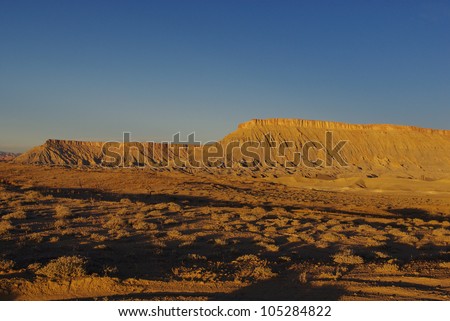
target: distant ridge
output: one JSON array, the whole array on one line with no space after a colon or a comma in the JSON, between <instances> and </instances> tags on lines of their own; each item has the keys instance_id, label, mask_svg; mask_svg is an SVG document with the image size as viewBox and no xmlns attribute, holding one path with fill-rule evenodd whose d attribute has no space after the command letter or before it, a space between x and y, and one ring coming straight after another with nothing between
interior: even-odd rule
<instances>
[{"instance_id":1,"label":"distant ridge","mask_svg":"<svg viewBox=\"0 0 450 321\"><path fill-rule=\"evenodd\" d=\"M370 124L349 124L337 122L296 119L255 119L239 124L237 130L224 137L220 142L223 146L235 141L241 143L248 141L263 142L269 133L274 141L279 142L291 141L294 147L287 149L287 156L301 150L307 142L314 141L325 145L325 135L329 130L333 135L333 145L342 140L348 142L342 150L342 156L347 162L348 166L342 167L338 166L310 168L298 167L297 172L308 173L312 171L330 174L335 177L346 173L365 172L378 175L389 173L397 173L411 177L448 177L450 173L450 131L410 126ZM82 166L99 166L103 162L102 142L88 142L65 140L49 139L42 145L34 148L16 158L13 162L25 164L37 164ZM144 143L146 156L141 155L136 150L132 155L132 164L154 164L166 161L166 155L162 153L163 145L156 143ZM277 170L269 169L277 175L289 174L293 172L284 168L282 159L276 158ZM242 163L244 157L238 152L227 156L236 164ZM269 171L262 165L258 168L261 173ZM180 157L185 159L189 156L187 152ZM320 156L320 151L313 155ZM198 151L200 147L195 149L194 154ZM125 147L121 143L119 149Z\"/></svg>"},{"instance_id":2,"label":"distant ridge","mask_svg":"<svg viewBox=\"0 0 450 321\"><path fill-rule=\"evenodd\" d=\"M21 154L18 153L15 153L9 152L0 151L0 161L8 161L12 160Z\"/></svg>"}]
</instances>

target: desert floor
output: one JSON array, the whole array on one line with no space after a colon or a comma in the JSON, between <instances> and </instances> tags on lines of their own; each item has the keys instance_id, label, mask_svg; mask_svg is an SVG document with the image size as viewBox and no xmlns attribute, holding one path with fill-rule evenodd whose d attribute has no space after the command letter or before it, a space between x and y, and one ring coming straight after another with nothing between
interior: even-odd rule
<instances>
[{"instance_id":1,"label":"desert floor","mask_svg":"<svg viewBox=\"0 0 450 321\"><path fill-rule=\"evenodd\" d=\"M0 298L6 300L51 300L55 299L110 300L192 300L450 300L450 185L448 181L426 182L399 178L351 179L336 181L283 178L270 180L229 174L190 174L178 172L155 172L139 169L108 170L16 165L2 162L0 166Z\"/></svg>"}]
</instances>

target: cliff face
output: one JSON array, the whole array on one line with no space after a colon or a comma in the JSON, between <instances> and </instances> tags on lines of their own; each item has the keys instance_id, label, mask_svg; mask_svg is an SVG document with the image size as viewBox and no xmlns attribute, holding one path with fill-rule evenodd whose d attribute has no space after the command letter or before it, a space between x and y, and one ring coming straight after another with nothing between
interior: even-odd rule
<instances>
[{"instance_id":1,"label":"cliff face","mask_svg":"<svg viewBox=\"0 0 450 321\"><path fill-rule=\"evenodd\" d=\"M287 149L285 154L289 155L296 151L301 150L303 146L312 140L326 146L326 132L332 132L332 143L334 147L340 141L347 141L339 153L349 166L343 168L338 166L334 166L334 171L368 171L381 172L392 171L450 173L450 130L439 130L409 126L387 125L359 125L334 122L297 119L255 119L239 125L236 131L226 136L220 143L226 145L233 141L243 142L248 141L267 141L266 135L270 134L273 140L277 142L292 142L294 147ZM324 150L316 152L311 149L311 159L324 157ZM238 154L233 157L237 159L243 156Z\"/></svg>"},{"instance_id":2,"label":"cliff face","mask_svg":"<svg viewBox=\"0 0 450 321\"><path fill-rule=\"evenodd\" d=\"M239 125L237 130L224 137L219 143L224 147L233 142L239 145L249 141L258 142L266 141L269 133L275 143L290 142L292 145L284 150L283 157L275 156L275 164L278 169L285 170L286 161L293 159L295 153L301 152L303 147L312 141L327 146L326 132L332 133L332 142L328 142L329 146L336 146L341 140L346 142L340 150L340 154L348 166L341 166L335 162L330 166L321 166L305 169L327 171L336 174L344 172L362 172L369 171L373 173L398 172L414 173L414 176L422 176L440 177L450 175L450 131L422 128L410 126L386 125L359 125L334 122L297 119L255 119ZM106 159L102 149L103 143L59 140L49 140L45 143L16 158L13 162L29 164L74 165L100 165ZM175 156L182 159L201 155L201 146L191 150L183 149L176 151L166 145L151 143L143 143L141 149L131 147L127 163L131 166L164 163ZM228 150L227 157L231 159L234 165L248 160L239 150L231 152ZM327 150L317 150L313 149L309 150L311 159L325 159ZM123 155L124 148L129 146L122 143L113 146L109 149ZM254 148L257 154L263 155L261 148ZM303 163L296 170L305 170ZM264 163L258 167L264 171Z\"/></svg>"},{"instance_id":3,"label":"cliff face","mask_svg":"<svg viewBox=\"0 0 450 321\"><path fill-rule=\"evenodd\" d=\"M271 119L253 119L238 125L238 129L246 129L250 128L253 129L259 127L261 128L269 126L288 127L314 128L331 130L336 129L359 130L366 130L383 131L396 130L420 132L450 136L450 130L445 130L424 128L413 126L407 126L388 124L353 124L338 122L316 120L294 119L273 118Z\"/></svg>"}]
</instances>

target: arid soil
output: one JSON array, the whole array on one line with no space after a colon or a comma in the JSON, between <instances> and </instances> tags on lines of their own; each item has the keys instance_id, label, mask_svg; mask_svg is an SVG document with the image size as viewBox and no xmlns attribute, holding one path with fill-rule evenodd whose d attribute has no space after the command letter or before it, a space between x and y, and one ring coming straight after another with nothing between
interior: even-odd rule
<instances>
[{"instance_id":1,"label":"arid soil","mask_svg":"<svg viewBox=\"0 0 450 321\"><path fill-rule=\"evenodd\" d=\"M404 177L357 177L341 179L293 177L264 177L238 176L224 171L192 174L169 170L72 168L0 163L0 298L8 300L51 300L55 299L110 300L126 299L167 300L280 300L450 300L450 185L448 180L421 180Z\"/></svg>"}]
</instances>

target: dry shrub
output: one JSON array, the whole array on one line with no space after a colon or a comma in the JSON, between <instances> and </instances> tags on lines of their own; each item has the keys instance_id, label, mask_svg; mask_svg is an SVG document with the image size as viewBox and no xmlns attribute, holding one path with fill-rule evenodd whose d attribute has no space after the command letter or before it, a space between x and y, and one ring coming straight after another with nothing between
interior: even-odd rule
<instances>
[{"instance_id":1,"label":"dry shrub","mask_svg":"<svg viewBox=\"0 0 450 321\"><path fill-rule=\"evenodd\" d=\"M130 211L126 208L122 208L118 210L117 213L119 215L127 215L129 212Z\"/></svg>"},{"instance_id":2,"label":"dry shrub","mask_svg":"<svg viewBox=\"0 0 450 321\"><path fill-rule=\"evenodd\" d=\"M419 242L419 239L416 237L412 235L407 235L409 236L402 237L398 239L398 242L401 243L406 244L413 245L418 242Z\"/></svg>"},{"instance_id":3,"label":"dry shrub","mask_svg":"<svg viewBox=\"0 0 450 321\"><path fill-rule=\"evenodd\" d=\"M135 230L148 230L149 228L149 223L146 222L142 220L136 220L132 225Z\"/></svg>"},{"instance_id":4,"label":"dry shrub","mask_svg":"<svg viewBox=\"0 0 450 321\"><path fill-rule=\"evenodd\" d=\"M255 245L257 245L264 248L266 251L271 252L275 252L279 251L279 247L274 244L272 244L264 242L259 242Z\"/></svg>"},{"instance_id":5,"label":"dry shrub","mask_svg":"<svg viewBox=\"0 0 450 321\"><path fill-rule=\"evenodd\" d=\"M193 253L189 253L179 258L186 261L205 261L207 260L206 256L201 255L199 254Z\"/></svg>"},{"instance_id":6,"label":"dry shrub","mask_svg":"<svg viewBox=\"0 0 450 321\"><path fill-rule=\"evenodd\" d=\"M115 266L106 265L104 266L103 267L103 273L105 277L116 275L117 275L119 271L117 267Z\"/></svg>"},{"instance_id":7,"label":"dry shrub","mask_svg":"<svg viewBox=\"0 0 450 321\"><path fill-rule=\"evenodd\" d=\"M219 238L215 238L214 241L213 239L214 245L219 246L226 246L228 244L227 240Z\"/></svg>"},{"instance_id":8,"label":"dry shrub","mask_svg":"<svg viewBox=\"0 0 450 321\"><path fill-rule=\"evenodd\" d=\"M120 230L114 229L108 232L111 236L118 240L123 238L130 237L131 235L128 231L124 230Z\"/></svg>"},{"instance_id":9,"label":"dry shrub","mask_svg":"<svg viewBox=\"0 0 450 321\"><path fill-rule=\"evenodd\" d=\"M266 280L276 276L269 266L268 261L261 259L254 255L250 254L251 255L244 255L239 257L231 263L236 268L235 281L251 281Z\"/></svg>"},{"instance_id":10,"label":"dry shrub","mask_svg":"<svg viewBox=\"0 0 450 321\"><path fill-rule=\"evenodd\" d=\"M8 220L4 220L0 221L0 235L6 234L7 233L14 228L10 221Z\"/></svg>"},{"instance_id":11,"label":"dry shrub","mask_svg":"<svg viewBox=\"0 0 450 321\"><path fill-rule=\"evenodd\" d=\"M440 264L439 262L439 267L446 269L450 269L450 262L441 262Z\"/></svg>"},{"instance_id":12,"label":"dry shrub","mask_svg":"<svg viewBox=\"0 0 450 321\"><path fill-rule=\"evenodd\" d=\"M157 227L157 225L153 223L149 223L145 221L146 215L143 213L141 212L136 214L134 219L130 219L129 222L135 230L147 230L156 229Z\"/></svg>"},{"instance_id":13,"label":"dry shrub","mask_svg":"<svg viewBox=\"0 0 450 321\"><path fill-rule=\"evenodd\" d=\"M171 212L181 212L182 208L181 206L175 203L171 202L170 202L166 205L168 205L168 210Z\"/></svg>"},{"instance_id":14,"label":"dry shrub","mask_svg":"<svg viewBox=\"0 0 450 321\"><path fill-rule=\"evenodd\" d=\"M126 227L126 221L121 217L117 216L113 216L102 226L109 229L118 230Z\"/></svg>"},{"instance_id":15,"label":"dry shrub","mask_svg":"<svg viewBox=\"0 0 450 321\"><path fill-rule=\"evenodd\" d=\"M63 219L59 219L54 223L54 227L57 229L59 229L67 227L67 221L66 221Z\"/></svg>"},{"instance_id":16,"label":"dry shrub","mask_svg":"<svg viewBox=\"0 0 450 321\"><path fill-rule=\"evenodd\" d=\"M10 201L8 204L10 207L17 208L22 206L23 204L21 200L12 200L14 201Z\"/></svg>"},{"instance_id":17,"label":"dry shrub","mask_svg":"<svg viewBox=\"0 0 450 321\"><path fill-rule=\"evenodd\" d=\"M148 215L152 217L160 217L162 216L162 212L159 210L153 210L149 212L148 211Z\"/></svg>"},{"instance_id":18,"label":"dry shrub","mask_svg":"<svg viewBox=\"0 0 450 321\"><path fill-rule=\"evenodd\" d=\"M166 225L176 224L177 222L177 220L170 218L169 219L165 219L163 223ZM204 227L203 225L203 229L206 229L205 225Z\"/></svg>"},{"instance_id":19,"label":"dry shrub","mask_svg":"<svg viewBox=\"0 0 450 321\"><path fill-rule=\"evenodd\" d=\"M278 218L273 221L275 226L280 227L284 227L288 226L289 219L285 218Z\"/></svg>"},{"instance_id":20,"label":"dry shrub","mask_svg":"<svg viewBox=\"0 0 450 321\"><path fill-rule=\"evenodd\" d=\"M70 208L66 206L62 205L57 205L55 208L55 217L61 219L68 218L72 216L72 214Z\"/></svg>"},{"instance_id":21,"label":"dry shrub","mask_svg":"<svg viewBox=\"0 0 450 321\"><path fill-rule=\"evenodd\" d=\"M198 254L191 254L191 253L179 258L182 260L182 265L178 267L172 268L172 275L178 279L185 280L195 281L210 282L227 279L233 279L229 268L226 263L220 262L216 262L207 260L207 258Z\"/></svg>"},{"instance_id":22,"label":"dry shrub","mask_svg":"<svg viewBox=\"0 0 450 321\"><path fill-rule=\"evenodd\" d=\"M78 256L64 256L53 260L43 267L36 271L37 274L52 278L71 278L84 276L87 274L85 267L87 262L86 259Z\"/></svg>"},{"instance_id":23,"label":"dry shrub","mask_svg":"<svg viewBox=\"0 0 450 321\"><path fill-rule=\"evenodd\" d=\"M315 239L310 235L303 232L299 232L297 235L298 238L307 243L315 243Z\"/></svg>"},{"instance_id":24,"label":"dry shrub","mask_svg":"<svg viewBox=\"0 0 450 321\"><path fill-rule=\"evenodd\" d=\"M154 223L147 223L147 230L152 231L157 231L158 229L158 224Z\"/></svg>"},{"instance_id":25,"label":"dry shrub","mask_svg":"<svg viewBox=\"0 0 450 321\"><path fill-rule=\"evenodd\" d=\"M146 215L144 213L140 212L138 212L137 214L136 212L135 219L135 220L140 221L142 221L146 219Z\"/></svg>"},{"instance_id":26,"label":"dry shrub","mask_svg":"<svg viewBox=\"0 0 450 321\"><path fill-rule=\"evenodd\" d=\"M27 236L28 241L34 243L42 243L44 239L43 236L38 233L32 233Z\"/></svg>"},{"instance_id":27,"label":"dry shrub","mask_svg":"<svg viewBox=\"0 0 450 321\"><path fill-rule=\"evenodd\" d=\"M103 242L107 240L108 238L106 236L98 234L99 233L93 233L90 235L90 239L96 242Z\"/></svg>"},{"instance_id":28,"label":"dry shrub","mask_svg":"<svg viewBox=\"0 0 450 321\"><path fill-rule=\"evenodd\" d=\"M25 211L23 209L19 209L14 212L3 216L2 218L7 220L10 219L26 219L27 216Z\"/></svg>"},{"instance_id":29,"label":"dry shrub","mask_svg":"<svg viewBox=\"0 0 450 321\"><path fill-rule=\"evenodd\" d=\"M345 250L338 253L333 256L333 261L336 263L340 264L353 265L365 263L362 257L355 255L354 254L349 248Z\"/></svg>"},{"instance_id":30,"label":"dry shrub","mask_svg":"<svg viewBox=\"0 0 450 321\"><path fill-rule=\"evenodd\" d=\"M264 228L264 235L268 237L270 237L274 235L275 234L277 234L278 230L277 228L273 226L269 226L269 227Z\"/></svg>"},{"instance_id":31,"label":"dry shrub","mask_svg":"<svg viewBox=\"0 0 450 321\"><path fill-rule=\"evenodd\" d=\"M164 210L168 208L169 207L168 203L157 203L159 204L155 204L154 207L155 210Z\"/></svg>"},{"instance_id":32,"label":"dry shrub","mask_svg":"<svg viewBox=\"0 0 450 321\"><path fill-rule=\"evenodd\" d=\"M267 212L264 208L260 207L256 207L251 210L251 212L252 214L260 216L261 215L265 215Z\"/></svg>"},{"instance_id":33,"label":"dry shrub","mask_svg":"<svg viewBox=\"0 0 450 321\"><path fill-rule=\"evenodd\" d=\"M375 272L381 274L397 274L399 271L399 266L396 264L388 263L386 263L381 266L379 266L375 268Z\"/></svg>"},{"instance_id":34,"label":"dry shrub","mask_svg":"<svg viewBox=\"0 0 450 321\"><path fill-rule=\"evenodd\" d=\"M240 214L240 219L243 221L249 222L252 221L256 221L258 219L257 216L256 216L252 214L246 213L242 213L244 214Z\"/></svg>"},{"instance_id":35,"label":"dry shrub","mask_svg":"<svg viewBox=\"0 0 450 321\"><path fill-rule=\"evenodd\" d=\"M375 234L380 231L377 230L377 229L367 224L360 224L362 225L358 225L356 229L359 232L361 232L365 234L365 235L370 234Z\"/></svg>"},{"instance_id":36,"label":"dry shrub","mask_svg":"<svg viewBox=\"0 0 450 321\"><path fill-rule=\"evenodd\" d=\"M259 228L257 225L254 225L250 223L248 223L247 226L247 230L250 232L259 232L260 229Z\"/></svg>"},{"instance_id":37,"label":"dry shrub","mask_svg":"<svg viewBox=\"0 0 450 321\"><path fill-rule=\"evenodd\" d=\"M169 230L171 231L167 231L167 233L166 233L169 238L178 238L182 236L182 233L180 231L176 230Z\"/></svg>"},{"instance_id":38,"label":"dry shrub","mask_svg":"<svg viewBox=\"0 0 450 321\"><path fill-rule=\"evenodd\" d=\"M334 233L325 233L320 236L321 241L322 240L328 242L333 243L337 242L341 240L341 238L338 234Z\"/></svg>"},{"instance_id":39,"label":"dry shrub","mask_svg":"<svg viewBox=\"0 0 450 321\"><path fill-rule=\"evenodd\" d=\"M32 272L34 273L42 267L42 264L37 262L33 263L32 263L27 266L27 269Z\"/></svg>"},{"instance_id":40,"label":"dry shrub","mask_svg":"<svg viewBox=\"0 0 450 321\"><path fill-rule=\"evenodd\" d=\"M283 216L292 214L285 208L283 207L276 207L272 209L272 213L278 216L284 215Z\"/></svg>"},{"instance_id":41,"label":"dry shrub","mask_svg":"<svg viewBox=\"0 0 450 321\"><path fill-rule=\"evenodd\" d=\"M39 200L43 198L43 195L40 193L36 191L28 191L24 193L25 199L30 201L34 201Z\"/></svg>"},{"instance_id":42,"label":"dry shrub","mask_svg":"<svg viewBox=\"0 0 450 321\"><path fill-rule=\"evenodd\" d=\"M385 259L390 258L389 254L388 254L384 252L379 251L375 251L374 254L375 254L377 258Z\"/></svg>"},{"instance_id":43,"label":"dry shrub","mask_svg":"<svg viewBox=\"0 0 450 321\"><path fill-rule=\"evenodd\" d=\"M121 200L120 198L120 203L123 204L132 204L133 202L128 198L122 198Z\"/></svg>"},{"instance_id":44,"label":"dry shrub","mask_svg":"<svg viewBox=\"0 0 450 321\"><path fill-rule=\"evenodd\" d=\"M162 240L153 236L150 239L150 241L151 245L157 249L161 250L165 248L166 246L165 242Z\"/></svg>"},{"instance_id":45,"label":"dry shrub","mask_svg":"<svg viewBox=\"0 0 450 321\"><path fill-rule=\"evenodd\" d=\"M432 234L437 236L441 236L448 235L450 234L450 231L448 229L442 228L435 228L437 229L433 229Z\"/></svg>"},{"instance_id":46,"label":"dry shrub","mask_svg":"<svg viewBox=\"0 0 450 321\"><path fill-rule=\"evenodd\" d=\"M0 259L0 272L8 272L15 267L15 262L11 260Z\"/></svg>"},{"instance_id":47,"label":"dry shrub","mask_svg":"<svg viewBox=\"0 0 450 321\"><path fill-rule=\"evenodd\" d=\"M181 266L172 269L172 274L177 278L184 280L195 281L212 282L218 280L218 274L214 270L207 267L196 267L198 266L191 267Z\"/></svg>"}]
</instances>

